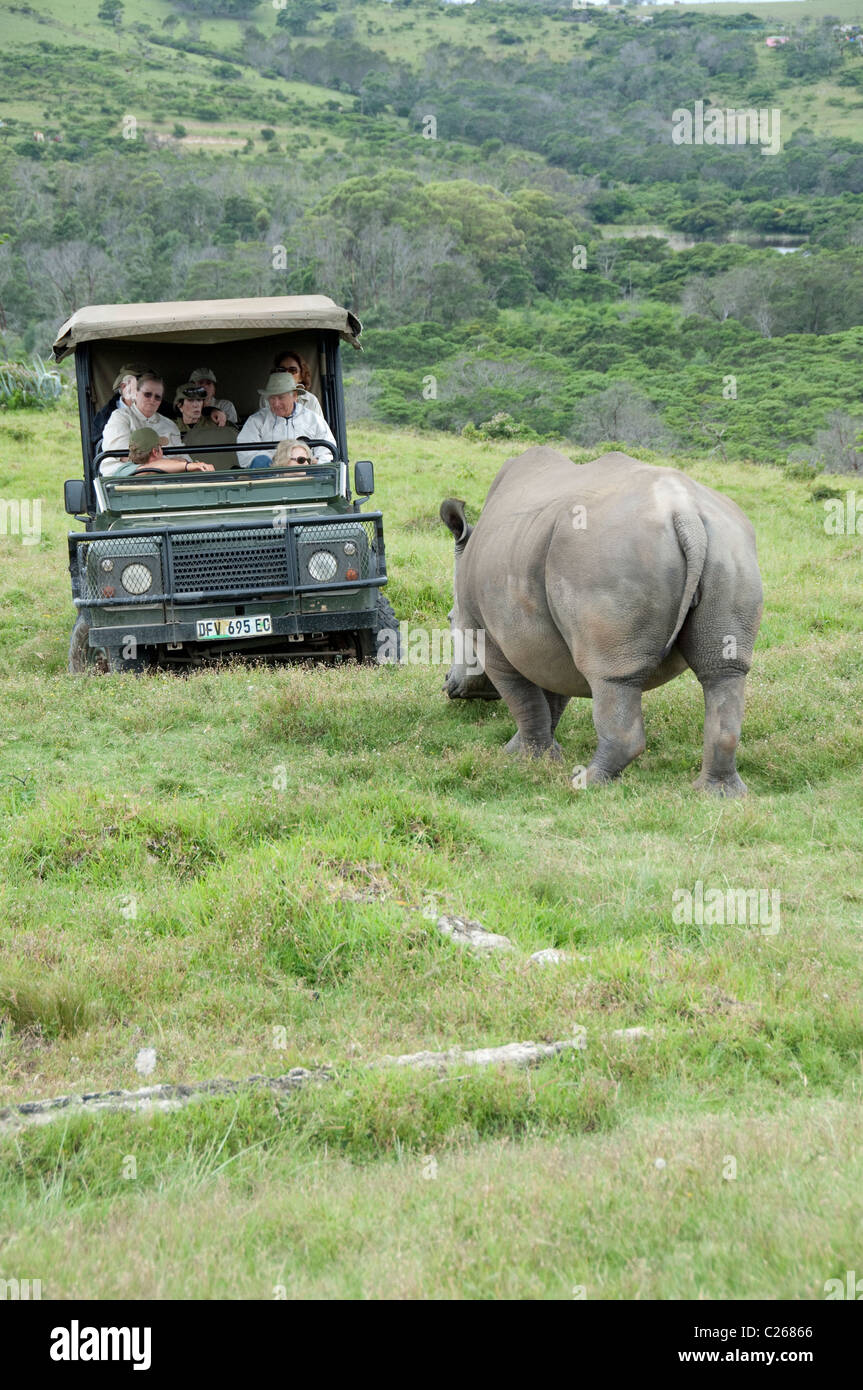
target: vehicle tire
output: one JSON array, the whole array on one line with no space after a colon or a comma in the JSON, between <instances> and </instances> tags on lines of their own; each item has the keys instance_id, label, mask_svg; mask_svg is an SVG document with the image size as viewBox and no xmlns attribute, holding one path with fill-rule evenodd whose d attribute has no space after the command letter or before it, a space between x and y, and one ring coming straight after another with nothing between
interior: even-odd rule
<instances>
[{"instance_id":1,"label":"vehicle tire","mask_svg":"<svg viewBox=\"0 0 863 1390\"><path fill-rule=\"evenodd\" d=\"M71 674L101 674L130 672L138 674L150 668L152 663L148 654L141 652L133 658L125 658L116 650L91 647L88 642L90 625L85 617L79 613L70 637L69 670Z\"/></svg>"},{"instance_id":2,"label":"vehicle tire","mask_svg":"<svg viewBox=\"0 0 863 1390\"><path fill-rule=\"evenodd\" d=\"M376 604L376 619L374 628L363 630L359 635L360 658L365 664L382 665L398 664L402 653L399 626L395 611L383 593L378 589ZM379 653L378 635L385 630L395 635L387 642L385 654L381 660Z\"/></svg>"},{"instance_id":3,"label":"vehicle tire","mask_svg":"<svg viewBox=\"0 0 863 1390\"><path fill-rule=\"evenodd\" d=\"M110 669L107 653L101 649L90 647L88 641L90 625L83 615L79 614L71 632L68 669L71 674L106 674Z\"/></svg>"}]
</instances>

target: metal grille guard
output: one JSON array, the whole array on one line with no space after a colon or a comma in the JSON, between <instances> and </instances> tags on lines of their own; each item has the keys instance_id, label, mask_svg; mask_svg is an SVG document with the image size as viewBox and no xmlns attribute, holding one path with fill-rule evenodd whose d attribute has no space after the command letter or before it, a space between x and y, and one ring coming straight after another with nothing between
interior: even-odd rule
<instances>
[{"instance_id":1,"label":"metal grille guard","mask_svg":"<svg viewBox=\"0 0 863 1390\"><path fill-rule=\"evenodd\" d=\"M76 608L140 607L156 603L179 604L246 601L276 595L291 599L298 595L346 591L386 585L387 579L382 518L381 512L347 512L335 519L333 515L284 517L267 526L258 521L230 521L197 526L192 530L177 526L137 527L133 530L68 533L70 567ZM179 552L200 543L202 560L215 565L220 558L230 559L228 552L219 548L244 538L261 540L260 552L246 546L246 555L259 558L258 568L275 563L281 571L277 583L178 591L174 568ZM164 592L146 591L126 597L97 595L88 579L86 547L109 549L111 559L145 562L153 558L161 564ZM356 559L364 568L355 579L335 578L318 582L306 581L301 573L299 551L303 531L312 532L304 546L323 548L365 535L367 552ZM241 549L231 553L242 555Z\"/></svg>"}]
</instances>

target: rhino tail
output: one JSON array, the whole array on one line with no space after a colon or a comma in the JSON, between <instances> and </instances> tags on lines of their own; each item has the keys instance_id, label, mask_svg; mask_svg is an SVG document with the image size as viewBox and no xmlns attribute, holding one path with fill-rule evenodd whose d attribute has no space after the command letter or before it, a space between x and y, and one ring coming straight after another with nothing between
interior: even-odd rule
<instances>
[{"instance_id":1,"label":"rhino tail","mask_svg":"<svg viewBox=\"0 0 863 1390\"><path fill-rule=\"evenodd\" d=\"M699 514L694 509L685 512L675 511L672 519L677 538L686 560L686 579L674 629L663 651L661 659L665 659L674 645L689 611L699 600L699 586L707 555L708 544L706 530Z\"/></svg>"}]
</instances>

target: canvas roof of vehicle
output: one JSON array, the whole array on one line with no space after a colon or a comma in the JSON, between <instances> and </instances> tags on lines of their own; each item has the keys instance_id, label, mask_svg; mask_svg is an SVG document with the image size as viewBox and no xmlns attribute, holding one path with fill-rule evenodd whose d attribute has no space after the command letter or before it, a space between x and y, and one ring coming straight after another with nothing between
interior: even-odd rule
<instances>
[{"instance_id":1,"label":"canvas roof of vehicle","mask_svg":"<svg viewBox=\"0 0 863 1390\"><path fill-rule=\"evenodd\" d=\"M358 348L362 327L357 317L324 295L88 306L77 311L61 328L53 347L54 360L61 361L80 343L90 342L145 339L205 345L263 335L311 330L334 330L345 341Z\"/></svg>"}]
</instances>

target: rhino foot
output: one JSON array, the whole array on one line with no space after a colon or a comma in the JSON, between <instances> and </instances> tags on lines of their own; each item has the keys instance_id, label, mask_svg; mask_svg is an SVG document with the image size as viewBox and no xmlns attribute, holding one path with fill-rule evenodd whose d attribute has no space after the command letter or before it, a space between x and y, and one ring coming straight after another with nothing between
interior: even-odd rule
<instances>
[{"instance_id":1,"label":"rhino foot","mask_svg":"<svg viewBox=\"0 0 863 1390\"><path fill-rule=\"evenodd\" d=\"M707 792L713 795L723 797L742 797L747 795L747 786L736 771L723 778L708 776L702 772L692 785L694 789Z\"/></svg>"},{"instance_id":2,"label":"rhino foot","mask_svg":"<svg viewBox=\"0 0 863 1390\"><path fill-rule=\"evenodd\" d=\"M538 757L547 756L554 762L562 762L563 752L557 740L552 740L549 744L542 746L537 743L525 743L518 731L505 746L504 751L510 755L519 754L526 757Z\"/></svg>"},{"instance_id":3,"label":"rhino foot","mask_svg":"<svg viewBox=\"0 0 863 1390\"><path fill-rule=\"evenodd\" d=\"M610 773L606 770L594 764L590 764L587 769L585 779L586 785L606 785L614 780L620 773Z\"/></svg>"}]
</instances>

